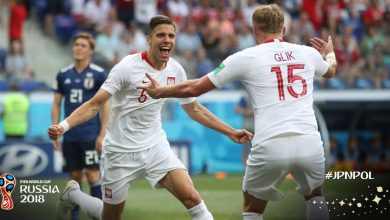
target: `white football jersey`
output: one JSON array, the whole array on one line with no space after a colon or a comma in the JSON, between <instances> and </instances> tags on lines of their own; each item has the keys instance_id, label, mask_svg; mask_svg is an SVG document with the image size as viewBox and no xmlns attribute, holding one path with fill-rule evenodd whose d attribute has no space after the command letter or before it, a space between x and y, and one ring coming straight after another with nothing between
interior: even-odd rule
<instances>
[{"instance_id":1,"label":"white football jersey","mask_svg":"<svg viewBox=\"0 0 390 220\"><path fill-rule=\"evenodd\" d=\"M162 130L161 115L161 109L166 99L154 99L148 96L145 90L136 88L143 83L151 82L144 74L148 73L162 85L174 84L186 80L185 72L182 66L174 59L170 58L164 70L158 71L151 66L146 56L146 52L126 56L118 64L113 67L107 79L101 87L112 95L110 106L110 113L106 136L103 143L105 150L112 152L134 152L143 150L149 148L162 141L166 141L166 133ZM187 104L195 101L195 97L194 98L178 99L181 104Z\"/></svg>"},{"instance_id":2,"label":"white football jersey","mask_svg":"<svg viewBox=\"0 0 390 220\"><path fill-rule=\"evenodd\" d=\"M221 88L225 84L234 80L239 80L246 89L249 95L255 115L255 135L252 141L253 146L268 139L284 133L319 134L313 108L313 99L312 95L313 89L313 79L315 75L319 76L325 74L329 67L320 54L314 48L306 46L288 43L278 39L274 39L244 50L230 56L222 62L220 66L208 74L209 78L216 87Z\"/></svg>"}]
</instances>

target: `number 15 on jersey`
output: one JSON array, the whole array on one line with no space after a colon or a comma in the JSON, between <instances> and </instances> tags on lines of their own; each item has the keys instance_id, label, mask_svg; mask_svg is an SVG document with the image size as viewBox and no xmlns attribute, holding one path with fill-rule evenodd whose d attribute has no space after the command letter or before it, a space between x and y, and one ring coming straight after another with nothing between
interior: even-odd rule
<instances>
[{"instance_id":1,"label":"number 15 on jersey","mask_svg":"<svg viewBox=\"0 0 390 220\"><path fill-rule=\"evenodd\" d=\"M294 70L299 69L304 69L304 64L289 64L291 65L287 65L287 77L288 83L287 90L290 95L295 98L298 98L306 95L307 93L307 85L306 81L303 77L298 75L294 75ZM280 102L285 100L284 85L282 73L281 68L278 66L273 66L275 67L271 67L271 72L277 73L276 74L276 75L278 83L278 92ZM292 85L297 81L300 81L302 85L302 92L298 94L294 89Z\"/></svg>"}]
</instances>

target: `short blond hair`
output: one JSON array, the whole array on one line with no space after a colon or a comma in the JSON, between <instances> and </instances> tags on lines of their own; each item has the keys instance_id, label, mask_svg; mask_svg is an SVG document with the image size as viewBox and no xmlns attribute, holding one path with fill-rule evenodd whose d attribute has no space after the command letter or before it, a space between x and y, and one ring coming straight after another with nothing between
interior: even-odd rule
<instances>
[{"instance_id":1,"label":"short blond hair","mask_svg":"<svg viewBox=\"0 0 390 220\"><path fill-rule=\"evenodd\" d=\"M253 26L257 27L259 29L263 32L268 33L278 33L282 32L282 29L284 25L284 14L282 10L278 5L274 4L270 4L268 5L263 5L259 7L255 10L253 14L252 19Z\"/></svg>"}]
</instances>

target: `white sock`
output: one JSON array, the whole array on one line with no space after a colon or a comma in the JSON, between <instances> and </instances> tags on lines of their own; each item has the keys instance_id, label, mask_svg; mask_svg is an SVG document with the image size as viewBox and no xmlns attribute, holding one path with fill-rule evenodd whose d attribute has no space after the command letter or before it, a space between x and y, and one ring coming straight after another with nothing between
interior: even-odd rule
<instances>
[{"instance_id":1,"label":"white sock","mask_svg":"<svg viewBox=\"0 0 390 220\"><path fill-rule=\"evenodd\" d=\"M250 212L243 212L243 220L263 220L263 215L258 213Z\"/></svg>"},{"instance_id":2,"label":"white sock","mask_svg":"<svg viewBox=\"0 0 390 220\"><path fill-rule=\"evenodd\" d=\"M72 190L69 194L69 200L74 203L78 205L84 212L96 219L102 219L103 201L95 197L93 197L79 190Z\"/></svg>"},{"instance_id":3,"label":"white sock","mask_svg":"<svg viewBox=\"0 0 390 220\"><path fill-rule=\"evenodd\" d=\"M316 196L305 202L306 204L306 219L309 220L329 220L329 213L328 209L324 196Z\"/></svg>"},{"instance_id":4,"label":"white sock","mask_svg":"<svg viewBox=\"0 0 390 220\"><path fill-rule=\"evenodd\" d=\"M188 210L188 211L192 218L192 220L212 220L214 219L212 215L208 210L205 204L202 199L201 203L189 209Z\"/></svg>"}]
</instances>

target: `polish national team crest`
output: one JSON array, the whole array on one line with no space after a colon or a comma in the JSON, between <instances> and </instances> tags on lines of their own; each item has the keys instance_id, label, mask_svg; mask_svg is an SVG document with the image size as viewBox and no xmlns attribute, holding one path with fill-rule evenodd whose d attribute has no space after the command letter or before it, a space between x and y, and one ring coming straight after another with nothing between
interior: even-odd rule
<instances>
[{"instance_id":1,"label":"polish national team crest","mask_svg":"<svg viewBox=\"0 0 390 220\"><path fill-rule=\"evenodd\" d=\"M108 198L112 199L112 189L108 188L105 188L105 197Z\"/></svg>"},{"instance_id":2,"label":"polish national team crest","mask_svg":"<svg viewBox=\"0 0 390 220\"><path fill-rule=\"evenodd\" d=\"M167 77L167 85L170 85L175 84L175 77Z\"/></svg>"},{"instance_id":3,"label":"polish national team crest","mask_svg":"<svg viewBox=\"0 0 390 220\"><path fill-rule=\"evenodd\" d=\"M87 89L92 89L94 86L94 82L93 73L88 72L86 75L86 78L84 80L84 87Z\"/></svg>"}]
</instances>

